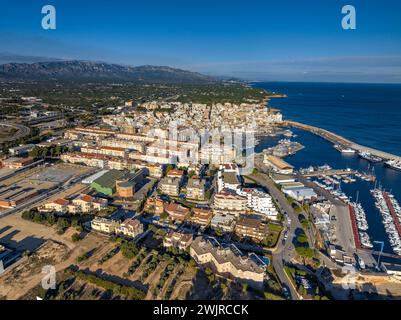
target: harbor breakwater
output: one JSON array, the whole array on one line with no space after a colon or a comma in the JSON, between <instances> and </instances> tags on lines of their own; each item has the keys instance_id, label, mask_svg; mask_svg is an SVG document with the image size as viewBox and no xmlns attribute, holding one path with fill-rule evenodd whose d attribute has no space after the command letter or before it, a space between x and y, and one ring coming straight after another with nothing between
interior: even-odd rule
<instances>
[{"instance_id":1,"label":"harbor breakwater","mask_svg":"<svg viewBox=\"0 0 401 320\"><path fill-rule=\"evenodd\" d=\"M325 139L335 144L340 144L346 147L351 148L359 152L367 152L375 156L377 156L385 160L389 160L393 159L401 162L401 157L396 155L385 152L372 148L357 144L339 135L324 129L309 125L308 125L294 121L287 121L289 120L283 122L283 125L289 127L293 127L308 131Z\"/></svg>"}]
</instances>

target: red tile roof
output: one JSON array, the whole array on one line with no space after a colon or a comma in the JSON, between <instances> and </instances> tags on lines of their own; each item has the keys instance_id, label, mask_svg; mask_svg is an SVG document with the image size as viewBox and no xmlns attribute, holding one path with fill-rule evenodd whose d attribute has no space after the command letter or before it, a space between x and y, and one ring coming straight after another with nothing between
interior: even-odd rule
<instances>
[{"instance_id":1,"label":"red tile roof","mask_svg":"<svg viewBox=\"0 0 401 320\"><path fill-rule=\"evenodd\" d=\"M66 200L62 198L60 198L53 201L53 203L60 205L65 206L69 204L69 201Z\"/></svg>"},{"instance_id":2,"label":"red tile roof","mask_svg":"<svg viewBox=\"0 0 401 320\"><path fill-rule=\"evenodd\" d=\"M184 172L182 170L172 169L174 170L170 170L167 175L168 176L180 176L180 177L184 175Z\"/></svg>"},{"instance_id":3,"label":"red tile roof","mask_svg":"<svg viewBox=\"0 0 401 320\"><path fill-rule=\"evenodd\" d=\"M90 202L94 201L94 198L93 197L89 195L84 194L82 195L81 195L79 199L86 202Z\"/></svg>"}]
</instances>

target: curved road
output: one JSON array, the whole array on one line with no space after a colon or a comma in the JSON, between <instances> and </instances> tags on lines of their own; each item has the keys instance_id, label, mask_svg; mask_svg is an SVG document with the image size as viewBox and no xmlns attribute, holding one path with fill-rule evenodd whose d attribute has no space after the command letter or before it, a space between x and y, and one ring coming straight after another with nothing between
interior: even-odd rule
<instances>
[{"instance_id":1,"label":"curved road","mask_svg":"<svg viewBox=\"0 0 401 320\"><path fill-rule=\"evenodd\" d=\"M284 270L284 266L286 262L290 262L295 255L295 248L292 240L295 235L295 230L299 228L302 229L302 226L299 221L298 215L294 210L283 193L279 190L271 179L265 174L258 173L251 176L250 178L254 180L268 190L270 194L276 201L282 212L286 212L291 222L287 226L288 237L287 241L283 241L283 232L278 241L278 244L275 250L273 250L272 260L273 266L282 284L285 284L290 291L292 299L300 299L300 298L292 282L288 277ZM308 240L310 247L312 242L309 234L307 231Z\"/></svg>"},{"instance_id":2,"label":"curved road","mask_svg":"<svg viewBox=\"0 0 401 320\"><path fill-rule=\"evenodd\" d=\"M4 138L0 139L0 143L13 141L23 137L29 134L30 132L30 128L19 124L4 122L0 122L0 128L3 127L10 127L18 129L17 133L15 133L12 137Z\"/></svg>"}]
</instances>

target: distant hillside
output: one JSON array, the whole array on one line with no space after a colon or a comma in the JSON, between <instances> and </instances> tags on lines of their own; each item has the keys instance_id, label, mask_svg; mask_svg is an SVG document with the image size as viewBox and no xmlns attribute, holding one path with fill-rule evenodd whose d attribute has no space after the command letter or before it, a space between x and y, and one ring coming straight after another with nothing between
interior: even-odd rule
<instances>
[{"instance_id":1,"label":"distant hillside","mask_svg":"<svg viewBox=\"0 0 401 320\"><path fill-rule=\"evenodd\" d=\"M33 63L47 61L45 62L56 61L61 61L66 59L50 58L52 57L33 56L21 55L17 54L4 52L0 52L0 66L1 64L12 63Z\"/></svg>"},{"instance_id":2,"label":"distant hillside","mask_svg":"<svg viewBox=\"0 0 401 320\"><path fill-rule=\"evenodd\" d=\"M9 63L0 65L0 79L11 80L15 79L28 80L64 80L87 81L131 81L154 82L183 83L205 83L218 81L216 79L202 74L164 66L152 66L148 65L135 67L97 62L71 60L73 61L57 61L26 63Z\"/></svg>"}]
</instances>

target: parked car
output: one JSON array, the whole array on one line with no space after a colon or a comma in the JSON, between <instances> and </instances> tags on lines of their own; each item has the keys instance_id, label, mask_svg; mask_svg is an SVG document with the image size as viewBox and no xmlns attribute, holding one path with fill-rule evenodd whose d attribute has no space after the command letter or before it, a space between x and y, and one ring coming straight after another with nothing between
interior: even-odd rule
<instances>
[{"instance_id":1,"label":"parked car","mask_svg":"<svg viewBox=\"0 0 401 320\"><path fill-rule=\"evenodd\" d=\"M290 299L291 298L289 289L285 286L283 286L282 291L283 294L286 299Z\"/></svg>"}]
</instances>

